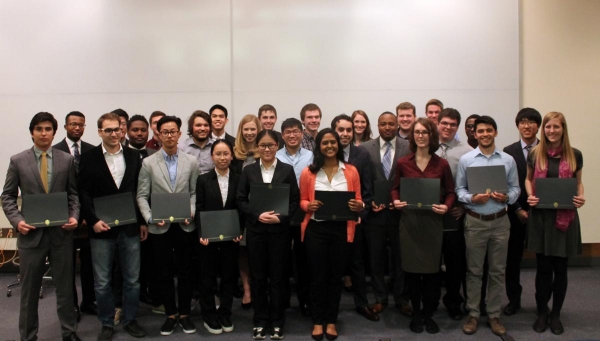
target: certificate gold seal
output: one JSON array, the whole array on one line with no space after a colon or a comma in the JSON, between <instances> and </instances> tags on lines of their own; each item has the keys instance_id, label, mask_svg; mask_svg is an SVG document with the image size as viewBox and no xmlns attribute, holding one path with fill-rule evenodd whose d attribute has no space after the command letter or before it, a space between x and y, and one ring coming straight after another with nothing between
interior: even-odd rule
<instances>
[{"instance_id":1,"label":"certificate gold seal","mask_svg":"<svg viewBox=\"0 0 600 341\"><path fill-rule=\"evenodd\" d=\"M219 238L222 242L224 238L224 236L223 235L219 235Z\"/></svg>"},{"instance_id":2,"label":"certificate gold seal","mask_svg":"<svg viewBox=\"0 0 600 341\"><path fill-rule=\"evenodd\" d=\"M422 207L422 203L418 202L420 203L417 203L417 207L420 208Z\"/></svg>"},{"instance_id":3,"label":"certificate gold seal","mask_svg":"<svg viewBox=\"0 0 600 341\"><path fill-rule=\"evenodd\" d=\"M335 220L336 220L337 216L336 215L332 215L332 219Z\"/></svg>"},{"instance_id":4,"label":"certificate gold seal","mask_svg":"<svg viewBox=\"0 0 600 341\"><path fill-rule=\"evenodd\" d=\"M173 222L174 221L174 217L172 215L169 219L170 222Z\"/></svg>"},{"instance_id":5,"label":"certificate gold seal","mask_svg":"<svg viewBox=\"0 0 600 341\"><path fill-rule=\"evenodd\" d=\"M271 184L269 184L268 187L268 189L272 189L273 188Z\"/></svg>"},{"instance_id":6,"label":"certificate gold seal","mask_svg":"<svg viewBox=\"0 0 600 341\"><path fill-rule=\"evenodd\" d=\"M114 221L115 225L119 225L119 220L117 219Z\"/></svg>"},{"instance_id":7,"label":"certificate gold seal","mask_svg":"<svg viewBox=\"0 0 600 341\"><path fill-rule=\"evenodd\" d=\"M491 193L491 189L487 188L489 189L486 189L486 194L490 194Z\"/></svg>"},{"instance_id":8,"label":"certificate gold seal","mask_svg":"<svg viewBox=\"0 0 600 341\"><path fill-rule=\"evenodd\" d=\"M47 227L50 223L50 221L49 220L45 220L44 222Z\"/></svg>"},{"instance_id":9,"label":"certificate gold seal","mask_svg":"<svg viewBox=\"0 0 600 341\"><path fill-rule=\"evenodd\" d=\"M555 207L553 208L558 208L559 205L558 202L554 202L553 206Z\"/></svg>"}]
</instances>

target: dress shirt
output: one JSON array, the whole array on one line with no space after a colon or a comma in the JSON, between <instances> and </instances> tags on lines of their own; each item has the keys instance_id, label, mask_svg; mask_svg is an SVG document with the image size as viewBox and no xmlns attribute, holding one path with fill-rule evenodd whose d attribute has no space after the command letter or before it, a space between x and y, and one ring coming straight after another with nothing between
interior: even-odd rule
<instances>
[{"instance_id":1,"label":"dress shirt","mask_svg":"<svg viewBox=\"0 0 600 341\"><path fill-rule=\"evenodd\" d=\"M53 165L52 158L52 148L48 148L46 152L47 166L48 191L50 190L52 181L52 163ZM36 157L36 161L38 169L39 171L41 168L41 162L42 150L41 150L34 146L33 149L34 149L34 153Z\"/></svg>"},{"instance_id":2,"label":"dress shirt","mask_svg":"<svg viewBox=\"0 0 600 341\"><path fill-rule=\"evenodd\" d=\"M506 178L508 187L508 204L512 204L518 199L520 192L516 163L510 155L497 149L489 156L482 154L479 147L462 156L458 165L456 179L456 191L459 201L465 203L466 208L483 215L494 214L506 209L507 203L501 203L491 198L486 204L474 204L472 201L473 194L468 192L468 187L466 173L467 168L473 166L486 166L501 165L505 167L506 171Z\"/></svg>"},{"instance_id":3,"label":"dress shirt","mask_svg":"<svg viewBox=\"0 0 600 341\"><path fill-rule=\"evenodd\" d=\"M198 162L199 171L200 175L208 172L215 168L214 163L212 159L211 152L211 147L214 141L211 136L208 141L204 147L199 147L194 141L193 137L189 137L183 141L180 141L178 147L180 149L184 152L191 155L195 156Z\"/></svg>"},{"instance_id":4,"label":"dress shirt","mask_svg":"<svg viewBox=\"0 0 600 341\"><path fill-rule=\"evenodd\" d=\"M297 152L293 155L289 153L286 147L285 147L277 151L276 155L277 159L292 166L294 170L298 184L300 181L300 177L302 170L311 164L313 159L313 153L308 150L303 148L299 148Z\"/></svg>"},{"instance_id":5,"label":"dress shirt","mask_svg":"<svg viewBox=\"0 0 600 341\"><path fill-rule=\"evenodd\" d=\"M264 183L271 183L275 170L277 162L277 161L276 157L273 163L268 169L264 167L264 166L261 159L260 161L260 165L261 173L263 180Z\"/></svg>"},{"instance_id":6,"label":"dress shirt","mask_svg":"<svg viewBox=\"0 0 600 341\"><path fill-rule=\"evenodd\" d=\"M74 141L66 137L65 140L72 156L74 156L74 152L73 147L74 144L77 144L79 151L80 155L82 153L81 144L81 140L77 141Z\"/></svg>"},{"instance_id":7,"label":"dress shirt","mask_svg":"<svg viewBox=\"0 0 600 341\"><path fill-rule=\"evenodd\" d=\"M456 179L456 173L459 161L462 156L467 153L473 150L473 148L465 142L459 141L453 139L445 144L449 146L446 151L446 159L450 166L454 179ZM441 144L446 142L440 141L440 147L436 152L437 156L441 156L442 152Z\"/></svg>"},{"instance_id":8,"label":"dress shirt","mask_svg":"<svg viewBox=\"0 0 600 341\"><path fill-rule=\"evenodd\" d=\"M404 136L401 135L401 131L399 128L396 135L398 135L396 136L405 140L408 140L408 135Z\"/></svg>"},{"instance_id":9,"label":"dress shirt","mask_svg":"<svg viewBox=\"0 0 600 341\"><path fill-rule=\"evenodd\" d=\"M169 174L170 181L172 190L175 190L176 181L177 169L178 154L179 150L174 154L172 155L168 155L165 151L165 150L161 148L161 151L165 160L167 169Z\"/></svg>"},{"instance_id":10,"label":"dress shirt","mask_svg":"<svg viewBox=\"0 0 600 341\"><path fill-rule=\"evenodd\" d=\"M385 152L387 147L385 145L387 141L380 137L379 136L380 148L380 159L383 163ZM393 139L389 141L391 145L390 150L392 163L394 158L395 152L396 142L396 138L393 138Z\"/></svg>"},{"instance_id":11,"label":"dress shirt","mask_svg":"<svg viewBox=\"0 0 600 341\"><path fill-rule=\"evenodd\" d=\"M526 161L528 159L528 155L530 151L530 150L528 151L526 147L529 145L527 144L521 139L521 141L520 139L522 150ZM538 144L538 140L536 138L535 141L530 145L532 149L534 147Z\"/></svg>"},{"instance_id":12,"label":"dress shirt","mask_svg":"<svg viewBox=\"0 0 600 341\"><path fill-rule=\"evenodd\" d=\"M349 145L344 148L343 149L344 157L344 161L347 162L348 162L349 158L350 149L351 149L350 145Z\"/></svg>"},{"instance_id":13,"label":"dress shirt","mask_svg":"<svg viewBox=\"0 0 600 341\"><path fill-rule=\"evenodd\" d=\"M125 158L123 152L122 146L123 145L119 144L119 150L115 153L109 153L105 147L102 143L102 149L104 156L106 162L117 188L119 189L124 176L126 167Z\"/></svg>"},{"instance_id":14,"label":"dress shirt","mask_svg":"<svg viewBox=\"0 0 600 341\"><path fill-rule=\"evenodd\" d=\"M217 179L221 194L223 205L224 207L227 200L228 191L229 183L229 169L228 169L226 174L224 175L220 175L218 171L215 168L215 171L217 175Z\"/></svg>"},{"instance_id":15,"label":"dress shirt","mask_svg":"<svg viewBox=\"0 0 600 341\"><path fill-rule=\"evenodd\" d=\"M212 139L214 141L222 139L225 139L226 135L226 132L223 132L223 134L219 136L218 136L213 133L211 133Z\"/></svg>"},{"instance_id":16,"label":"dress shirt","mask_svg":"<svg viewBox=\"0 0 600 341\"><path fill-rule=\"evenodd\" d=\"M315 182L315 191L348 191L348 184L344 172L346 168L344 163L338 160L338 170L333 176L331 182L329 182L328 177L324 170L322 168L317 172ZM311 218L314 219L314 212Z\"/></svg>"},{"instance_id":17,"label":"dress shirt","mask_svg":"<svg viewBox=\"0 0 600 341\"><path fill-rule=\"evenodd\" d=\"M316 143L312 136L305 131L307 130L303 130L303 135L301 143L301 147L308 150L313 151Z\"/></svg>"}]
</instances>

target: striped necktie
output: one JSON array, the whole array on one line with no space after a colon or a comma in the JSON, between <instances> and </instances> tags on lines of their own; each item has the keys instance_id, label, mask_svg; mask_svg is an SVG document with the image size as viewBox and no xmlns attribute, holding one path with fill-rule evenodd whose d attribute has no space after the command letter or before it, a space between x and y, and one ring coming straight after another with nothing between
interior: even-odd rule
<instances>
[{"instance_id":1,"label":"striped necktie","mask_svg":"<svg viewBox=\"0 0 600 341\"><path fill-rule=\"evenodd\" d=\"M441 143L440 146L442 150L441 154L441 158L446 159L447 159L447 150L449 147L449 145L445 143Z\"/></svg>"},{"instance_id":2,"label":"striped necktie","mask_svg":"<svg viewBox=\"0 0 600 341\"><path fill-rule=\"evenodd\" d=\"M73 143L73 151L74 161L76 169L77 170L78 170L80 159L80 155L79 148L77 144L78 143Z\"/></svg>"},{"instance_id":3,"label":"striped necktie","mask_svg":"<svg viewBox=\"0 0 600 341\"><path fill-rule=\"evenodd\" d=\"M391 144L388 140L385 144L386 149L383 157L382 164L384 172L386 179L389 179L389 177L391 169Z\"/></svg>"}]
</instances>

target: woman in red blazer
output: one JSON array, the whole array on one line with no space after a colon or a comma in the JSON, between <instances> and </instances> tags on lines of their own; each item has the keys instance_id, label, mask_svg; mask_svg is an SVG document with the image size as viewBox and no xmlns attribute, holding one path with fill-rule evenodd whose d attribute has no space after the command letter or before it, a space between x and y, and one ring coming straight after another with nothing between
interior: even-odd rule
<instances>
[{"instance_id":1,"label":"woman in red blazer","mask_svg":"<svg viewBox=\"0 0 600 341\"><path fill-rule=\"evenodd\" d=\"M314 219L314 213L324 204L320 201L315 199L315 191L355 191L355 199L348 200L348 205L352 211L358 212L365 208L361 198L360 179L356 168L344 162L344 155L338 134L332 129L328 128L322 130L317 134L313 162L310 166L304 169L300 178L300 186L301 208L307 213L301 226L302 240L305 241L310 272L310 305L313 323L312 339L317 340L322 340L325 333L327 340L335 340L338 335L335 325L337 318L341 296L341 289L340 280L343 275L347 242L353 242L356 221L327 221Z\"/></svg>"}]
</instances>

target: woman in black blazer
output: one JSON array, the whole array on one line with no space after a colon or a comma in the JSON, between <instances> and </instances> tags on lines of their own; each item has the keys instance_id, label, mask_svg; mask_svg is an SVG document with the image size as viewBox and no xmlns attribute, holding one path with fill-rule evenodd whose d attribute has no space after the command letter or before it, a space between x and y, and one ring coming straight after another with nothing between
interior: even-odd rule
<instances>
[{"instance_id":1,"label":"woman in black blazer","mask_svg":"<svg viewBox=\"0 0 600 341\"><path fill-rule=\"evenodd\" d=\"M254 310L254 318L253 339L258 340L265 340L267 328L271 328L271 340L279 340L283 338L284 317L283 291L284 285L286 260L290 248L289 219L299 207L299 190L293 167L277 160L275 154L278 148L277 136L273 131L263 130L257 136L258 146L260 157L259 161L244 168L238 189L237 198L238 207L245 217L245 224L250 265L252 299ZM275 183L290 184L289 209L288 216L282 216L271 211L262 213L258 215L250 211L250 187L252 183Z\"/></svg>"}]
</instances>

